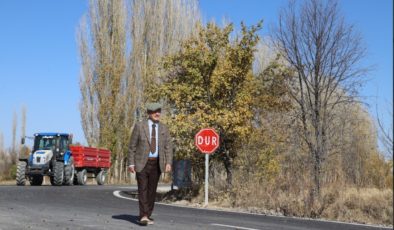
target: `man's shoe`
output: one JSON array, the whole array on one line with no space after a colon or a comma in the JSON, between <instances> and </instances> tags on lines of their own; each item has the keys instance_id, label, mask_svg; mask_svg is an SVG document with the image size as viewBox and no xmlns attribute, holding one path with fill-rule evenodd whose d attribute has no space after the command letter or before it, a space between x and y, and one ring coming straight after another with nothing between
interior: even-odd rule
<instances>
[{"instance_id":1,"label":"man's shoe","mask_svg":"<svg viewBox=\"0 0 394 230\"><path fill-rule=\"evenodd\" d=\"M145 225L147 225L150 220L145 216L140 219L140 224Z\"/></svg>"},{"instance_id":2,"label":"man's shoe","mask_svg":"<svg viewBox=\"0 0 394 230\"><path fill-rule=\"evenodd\" d=\"M146 224L151 225L155 224L154 223L153 220L149 219L148 218L148 223Z\"/></svg>"}]
</instances>

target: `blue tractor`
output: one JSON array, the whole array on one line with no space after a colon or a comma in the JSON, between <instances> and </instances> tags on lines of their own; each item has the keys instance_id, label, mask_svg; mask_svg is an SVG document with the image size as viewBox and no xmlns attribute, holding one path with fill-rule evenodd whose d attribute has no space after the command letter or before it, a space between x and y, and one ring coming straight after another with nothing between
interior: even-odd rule
<instances>
[{"instance_id":1,"label":"blue tractor","mask_svg":"<svg viewBox=\"0 0 394 230\"><path fill-rule=\"evenodd\" d=\"M26 185L26 178L28 178L31 185L36 186L42 185L44 176L49 176L51 184L55 186L68 185L70 186L74 184L75 173L74 160L72 156L72 152L70 150L70 145L72 142L72 134L62 133L38 133L34 134L34 144L29 159L20 159L17 168L17 172L16 181L17 185L22 186ZM25 144L25 138L22 138L21 143Z\"/></svg>"}]
</instances>

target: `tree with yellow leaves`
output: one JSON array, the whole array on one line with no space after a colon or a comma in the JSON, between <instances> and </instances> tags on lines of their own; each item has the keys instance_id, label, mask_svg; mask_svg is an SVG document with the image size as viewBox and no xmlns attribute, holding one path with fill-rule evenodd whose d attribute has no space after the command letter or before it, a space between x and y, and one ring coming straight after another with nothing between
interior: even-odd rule
<instances>
[{"instance_id":1,"label":"tree with yellow leaves","mask_svg":"<svg viewBox=\"0 0 394 230\"><path fill-rule=\"evenodd\" d=\"M161 67L163 82L153 93L157 100L164 99L169 103L172 118L168 117L166 122L170 124L175 140L176 152L174 157L179 158L191 157L194 174L202 180L202 169L203 157L194 146L194 135L202 128L214 128L220 136L220 146L211 159L223 163L227 173L227 184L231 183L232 177L233 163L239 149L248 138L252 130L256 128L254 119L259 108L277 107L285 104L282 100L286 86L285 81L288 75L284 68L276 63L271 63L262 74L256 76L253 72L254 53L260 38L257 32L262 29L262 21L255 26L247 27L242 23L242 34L230 42L230 35L233 30L232 24L220 29L215 23L211 22L204 28L199 27L200 33L182 43L180 51L163 59Z\"/></svg>"}]
</instances>

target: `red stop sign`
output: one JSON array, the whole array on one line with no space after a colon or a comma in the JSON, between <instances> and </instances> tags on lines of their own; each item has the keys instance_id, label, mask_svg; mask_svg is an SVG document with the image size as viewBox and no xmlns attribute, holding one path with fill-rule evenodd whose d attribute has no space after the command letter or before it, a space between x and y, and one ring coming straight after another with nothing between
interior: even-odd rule
<instances>
[{"instance_id":1,"label":"red stop sign","mask_svg":"<svg viewBox=\"0 0 394 230\"><path fill-rule=\"evenodd\" d=\"M204 128L206 129L201 129L195 136L195 146L203 153L211 154L212 153L219 147L219 136L214 130L209 128Z\"/></svg>"}]
</instances>

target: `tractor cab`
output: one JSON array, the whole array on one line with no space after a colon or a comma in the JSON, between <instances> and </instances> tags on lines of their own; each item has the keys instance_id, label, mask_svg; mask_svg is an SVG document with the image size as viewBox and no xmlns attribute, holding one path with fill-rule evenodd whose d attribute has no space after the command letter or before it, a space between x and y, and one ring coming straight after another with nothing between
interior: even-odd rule
<instances>
[{"instance_id":1,"label":"tractor cab","mask_svg":"<svg viewBox=\"0 0 394 230\"><path fill-rule=\"evenodd\" d=\"M69 146L71 143L72 134L58 133L36 133L34 136L34 143L32 151L32 155L42 150L51 151L53 155L53 159L63 159L64 161L65 154L66 156L69 151Z\"/></svg>"}]
</instances>

